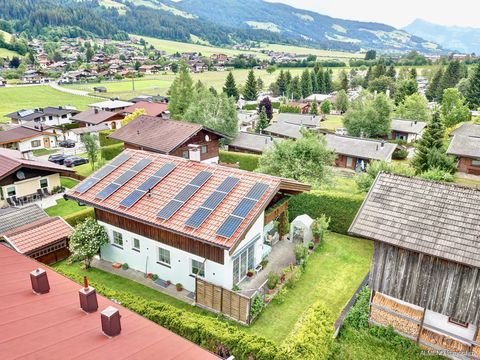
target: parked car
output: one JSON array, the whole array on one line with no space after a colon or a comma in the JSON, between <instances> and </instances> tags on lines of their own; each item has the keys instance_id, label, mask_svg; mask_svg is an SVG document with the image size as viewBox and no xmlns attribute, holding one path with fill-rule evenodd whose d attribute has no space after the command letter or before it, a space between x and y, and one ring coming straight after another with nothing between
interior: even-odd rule
<instances>
[{"instance_id":1,"label":"parked car","mask_svg":"<svg viewBox=\"0 0 480 360\"><path fill-rule=\"evenodd\" d=\"M48 157L48 161L61 165L63 165L66 158L70 157L73 155L58 154L53 154Z\"/></svg>"},{"instance_id":2,"label":"parked car","mask_svg":"<svg viewBox=\"0 0 480 360\"><path fill-rule=\"evenodd\" d=\"M80 165L85 164L89 162L90 161L86 158L75 156L70 156L72 157L67 157L64 161L64 165L68 167L74 167Z\"/></svg>"},{"instance_id":3,"label":"parked car","mask_svg":"<svg viewBox=\"0 0 480 360\"><path fill-rule=\"evenodd\" d=\"M66 139L59 142L59 145L60 147L71 148L75 147L75 141L74 141L70 139Z\"/></svg>"}]
</instances>

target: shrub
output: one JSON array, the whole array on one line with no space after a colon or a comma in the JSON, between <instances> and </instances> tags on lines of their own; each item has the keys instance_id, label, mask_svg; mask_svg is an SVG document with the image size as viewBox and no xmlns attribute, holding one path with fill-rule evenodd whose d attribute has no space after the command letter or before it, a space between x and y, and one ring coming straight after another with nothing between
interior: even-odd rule
<instances>
[{"instance_id":1,"label":"shrub","mask_svg":"<svg viewBox=\"0 0 480 360\"><path fill-rule=\"evenodd\" d=\"M272 102L272 108L275 109L279 109L281 105L281 103L279 102Z\"/></svg>"},{"instance_id":2,"label":"shrub","mask_svg":"<svg viewBox=\"0 0 480 360\"><path fill-rule=\"evenodd\" d=\"M122 266L123 271L124 270L128 270L129 268L129 267L128 263L123 263Z\"/></svg>"},{"instance_id":3,"label":"shrub","mask_svg":"<svg viewBox=\"0 0 480 360\"><path fill-rule=\"evenodd\" d=\"M123 142L119 144L111 145L103 147L100 149L101 153L101 157L105 160L111 160L121 153L123 151L124 147Z\"/></svg>"},{"instance_id":4,"label":"shrub","mask_svg":"<svg viewBox=\"0 0 480 360\"><path fill-rule=\"evenodd\" d=\"M301 111L300 107L293 105L280 105L279 110L280 113L301 113Z\"/></svg>"},{"instance_id":5,"label":"shrub","mask_svg":"<svg viewBox=\"0 0 480 360\"><path fill-rule=\"evenodd\" d=\"M258 105L255 103L251 103L253 104L247 104L243 106L243 109L246 110L257 110Z\"/></svg>"},{"instance_id":6,"label":"shrub","mask_svg":"<svg viewBox=\"0 0 480 360\"><path fill-rule=\"evenodd\" d=\"M369 309L370 289L366 286L361 290L357 296L355 303L351 308L347 314L344 321L343 326L351 327L357 329L364 329L368 328L368 315Z\"/></svg>"},{"instance_id":7,"label":"shrub","mask_svg":"<svg viewBox=\"0 0 480 360\"><path fill-rule=\"evenodd\" d=\"M311 230L314 237L316 241L322 241L324 237L325 232L327 231L330 223L330 218L327 218L324 213L321 216L314 220L314 221L311 226Z\"/></svg>"},{"instance_id":8,"label":"shrub","mask_svg":"<svg viewBox=\"0 0 480 360\"><path fill-rule=\"evenodd\" d=\"M453 175L441 169L437 168L434 168L420 174L419 176L427 180L435 181L452 182L455 180Z\"/></svg>"},{"instance_id":9,"label":"shrub","mask_svg":"<svg viewBox=\"0 0 480 360\"><path fill-rule=\"evenodd\" d=\"M306 247L301 244L297 244L295 247L295 255L297 262L299 262L306 259L308 254L308 250L307 247Z\"/></svg>"},{"instance_id":10,"label":"shrub","mask_svg":"<svg viewBox=\"0 0 480 360\"><path fill-rule=\"evenodd\" d=\"M330 226L330 230L342 234L347 234L348 229L360 207L363 201L363 195L348 194L337 192L317 190L291 197L289 204L289 208L290 222L299 215L306 214L315 219L319 217L323 214L331 219Z\"/></svg>"},{"instance_id":11,"label":"shrub","mask_svg":"<svg viewBox=\"0 0 480 360\"><path fill-rule=\"evenodd\" d=\"M117 144L121 144L122 142L118 140L114 139L107 138L108 135L112 134L115 130L104 130L99 133L99 138L100 146L105 147L103 146L108 146Z\"/></svg>"},{"instance_id":12,"label":"shrub","mask_svg":"<svg viewBox=\"0 0 480 360\"><path fill-rule=\"evenodd\" d=\"M174 286L176 286L176 290L178 291L182 291L183 289L183 285L180 283L178 283Z\"/></svg>"},{"instance_id":13,"label":"shrub","mask_svg":"<svg viewBox=\"0 0 480 360\"><path fill-rule=\"evenodd\" d=\"M276 287L279 281L279 276L275 273L273 271L269 273L267 281L267 285L268 289L272 290L273 289Z\"/></svg>"},{"instance_id":14,"label":"shrub","mask_svg":"<svg viewBox=\"0 0 480 360\"><path fill-rule=\"evenodd\" d=\"M224 151L221 150L219 153L219 158L220 162L225 163L234 164L238 163L240 168L240 169L244 170L253 171L258 168L258 164L260 157L259 155Z\"/></svg>"},{"instance_id":15,"label":"shrub","mask_svg":"<svg viewBox=\"0 0 480 360\"><path fill-rule=\"evenodd\" d=\"M405 149L399 149L393 153L392 158L396 160L402 160L406 159L408 155L408 151Z\"/></svg>"},{"instance_id":16,"label":"shrub","mask_svg":"<svg viewBox=\"0 0 480 360\"><path fill-rule=\"evenodd\" d=\"M276 359L281 360L319 360L328 358L334 340L333 335L334 331L330 314L322 302L317 302L307 310L303 317L295 326L290 335L281 346L279 354Z\"/></svg>"},{"instance_id":17,"label":"shrub","mask_svg":"<svg viewBox=\"0 0 480 360\"><path fill-rule=\"evenodd\" d=\"M255 295L251 303L250 312L250 314L252 319L256 318L262 311L264 307L264 302L260 296L259 295Z\"/></svg>"},{"instance_id":18,"label":"shrub","mask_svg":"<svg viewBox=\"0 0 480 360\"><path fill-rule=\"evenodd\" d=\"M73 227L82 222L87 218L90 217L90 218L94 218L94 209L92 208L86 208L86 209L76 213L69 215L63 217L65 221Z\"/></svg>"}]
</instances>

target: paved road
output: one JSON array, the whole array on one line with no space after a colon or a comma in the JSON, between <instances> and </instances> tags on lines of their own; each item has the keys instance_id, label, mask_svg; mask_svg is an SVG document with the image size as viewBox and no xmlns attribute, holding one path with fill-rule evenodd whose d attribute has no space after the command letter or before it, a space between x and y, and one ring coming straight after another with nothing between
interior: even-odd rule
<instances>
[{"instance_id":1,"label":"paved road","mask_svg":"<svg viewBox=\"0 0 480 360\"><path fill-rule=\"evenodd\" d=\"M49 85L54 89L62 92L80 96L84 96L98 99L99 97L94 96L90 95L87 91L85 91L63 87L59 85L55 82L50 82Z\"/></svg>"}]
</instances>

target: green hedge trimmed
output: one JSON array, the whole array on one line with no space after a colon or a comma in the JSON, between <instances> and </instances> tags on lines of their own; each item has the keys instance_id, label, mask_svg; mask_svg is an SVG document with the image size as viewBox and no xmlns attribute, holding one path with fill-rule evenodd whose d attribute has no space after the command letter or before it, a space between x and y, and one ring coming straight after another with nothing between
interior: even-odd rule
<instances>
[{"instance_id":1,"label":"green hedge trimmed","mask_svg":"<svg viewBox=\"0 0 480 360\"><path fill-rule=\"evenodd\" d=\"M257 110L258 104L254 103L255 104L245 104L243 108L243 110Z\"/></svg>"},{"instance_id":2,"label":"green hedge trimmed","mask_svg":"<svg viewBox=\"0 0 480 360\"><path fill-rule=\"evenodd\" d=\"M103 146L108 146L122 143L123 142L118 140L112 139L106 137L111 134L116 130L104 130L99 133L99 138L100 146L105 147Z\"/></svg>"},{"instance_id":3,"label":"green hedge trimmed","mask_svg":"<svg viewBox=\"0 0 480 360\"><path fill-rule=\"evenodd\" d=\"M253 171L258 168L258 164L260 157L259 155L253 154L242 153L226 151L219 151L219 158L220 162L232 164L239 163L240 169L251 171Z\"/></svg>"},{"instance_id":4,"label":"green hedge trimmed","mask_svg":"<svg viewBox=\"0 0 480 360\"><path fill-rule=\"evenodd\" d=\"M89 207L79 212L69 215L63 217L65 221L74 227L79 223L84 221L87 217L91 217L93 218L95 217L94 213L94 209Z\"/></svg>"},{"instance_id":5,"label":"green hedge trimmed","mask_svg":"<svg viewBox=\"0 0 480 360\"><path fill-rule=\"evenodd\" d=\"M320 360L328 358L334 340L333 336L334 332L333 323L331 319L331 315L322 302L318 302L308 309L303 317L295 326L292 332L284 342L281 347L280 352L276 359L281 360Z\"/></svg>"},{"instance_id":6,"label":"green hedge trimmed","mask_svg":"<svg viewBox=\"0 0 480 360\"><path fill-rule=\"evenodd\" d=\"M315 219L323 214L331 218L329 230L342 234L347 234L348 229L357 213L363 201L364 197L361 195L319 190L317 190L291 197L289 204L289 208L290 222L299 215L306 214Z\"/></svg>"},{"instance_id":7,"label":"green hedge trimmed","mask_svg":"<svg viewBox=\"0 0 480 360\"><path fill-rule=\"evenodd\" d=\"M112 159L118 155L122 152L124 148L124 143L119 143L121 144L117 144L106 146L101 148L101 156L103 159L108 161Z\"/></svg>"}]
</instances>

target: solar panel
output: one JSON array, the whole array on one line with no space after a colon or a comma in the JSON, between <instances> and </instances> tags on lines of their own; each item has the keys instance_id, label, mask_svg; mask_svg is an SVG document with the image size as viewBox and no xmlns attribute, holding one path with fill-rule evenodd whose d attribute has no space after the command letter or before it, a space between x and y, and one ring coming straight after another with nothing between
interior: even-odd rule
<instances>
[{"instance_id":1,"label":"solar panel","mask_svg":"<svg viewBox=\"0 0 480 360\"><path fill-rule=\"evenodd\" d=\"M137 162L131 169L132 171L139 172L141 171L153 161L149 158L144 158Z\"/></svg>"},{"instance_id":2,"label":"solar panel","mask_svg":"<svg viewBox=\"0 0 480 360\"><path fill-rule=\"evenodd\" d=\"M233 212L233 214L242 218L245 218L253 208L257 202L256 200L248 199L249 198L244 198L237 206Z\"/></svg>"},{"instance_id":3,"label":"solar panel","mask_svg":"<svg viewBox=\"0 0 480 360\"><path fill-rule=\"evenodd\" d=\"M121 185L123 185L134 177L137 173L136 171L128 170L121 174L115 181L114 179L114 183Z\"/></svg>"},{"instance_id":4,"label":"solar panel","mask_svg":"<svg viewBox=\"0 0 480 360\"><path fill-rule=\"evenodd\" d=\"M114 193L120 186L120 185L112 183L110 184L109 184L96 195L96 199L103 200L104 200Z\"/></svg>"},{"instance_id":5,"label":"solar panel","mask_svg":"<svg viewBox=\"0 0 480 360\"><path fill-rule=\"evenodd\" d=\"M122 153L110 162L110 165L117 167L121 165L128 160L131 156L130 154L126 153Z\"/></svg>"},{"instance_id":6,"label":"solar panel","mask_svg":"<svg viewBox=\"0 0 480 360\"><path fill-rule=\"evenodd\" d=\"M234 177L229 177L231 176L227 177L217 189L217 191L219 191L229 193L235 186L238 183L239 179Z\"/></svg>"},{"instance_id":7,"label":"solar panel","mask_svg":"<svg viewBox=\"0 0 480 360\"><path fill-rule=\"evenodd\" d=\"M189 185L191 184L187 185L173 198L179 201L185 202L199 189L197 186Z\"/></svg>"},{"instance_id":8,"label":"solar panel","mask_svg":"<svg viewBox=\"0 0 480 360\"><path fill-rule=\"evenodd\" d=\"M175 169L176 165L172 163L167 163L154 174L153 176L162 178L169 174L169 173Z\"/></svg>"},{"instance_id":9,"label":"solar panel","mask_svg":"<svg viewBox=\"0 0 480 360\"><path fill-rule=\"evenodd\" d=\"M120 205L125 207L128 208L129 208L135 204L138 200L145 195L145 191L135 190L120 202Z\"/></svg>"},{"instance_id":10,"label":"solar panel","mask_svg":"<svg viewBox=\"0 0 480 360\"><path fill-rule=\"evenodd\" d=\"M212 173L207 171L202 171L189 183L192 185L194 185L199 187L203 185L212 175Z\"/></svg>"},{"instance_id":11,"label":"solar panel","mask_svg":"<svg viewBox=\"0 0 480 360\"><path fill-rule=\"evenodd\" d=\"M99 180L94 178L89 178L82 183L74 190L79 193L83 193L89 189L96 184Z\"/></svg>"},{"instance_id":12,"label":"solar panel","mask_svg":"<svg viewBox=\"0 0 480 360\"><path fill-rule=\"evenodd\" d=\"M248 198L256 200L258 200L261 198L268 188L268 185L263 183L257 182L251 189L247 194L245 197Z\"/></svg>"},{"instance_id":13,"label":"solar panel","mask_svg":"<svg viewBox=\"0 0 480 360\"><path fill-rule=\"evenodd\" d=\"M217 231L217 234L226 238L230 238L237 229L244 219L231 215L227 218L227 219L220 227Z\"/></svg>"},{"instance_id":14,"label":"solar panel","mask_svg":"<svg viewBox=\"0 0 480 360\"><path fill-rule=\"evenodd\" d=\"M194 228L198 228L206 219L212 212L214 210L201 207L195 211L192 215L185 223L185 225Z\"/></svg>"},{"instance_id":15,"label":"solar panel","mask_svg":"<svg viewBox=\"0 0 480 360\"><path fill-rule=\"evenodd\" d=\"M215 209L227 195L227 194L223 192L215 191L206 199L202 206L208 209Z\"/></svg>"},{"instance_id":16,"label":"solar panel","mask_svg":"<svg viewBox=\"0 0 480 360\"><path fill-rule=\"evenodd\" d=\"M159 212L157 215L160 218L167 220L184 204L184 202L173 199L163 208Z\"/></svg>"}]
</instances>

